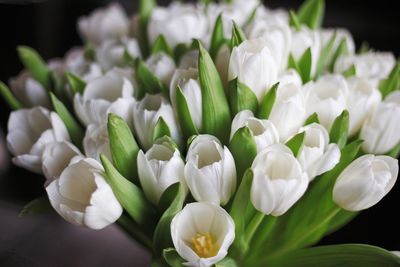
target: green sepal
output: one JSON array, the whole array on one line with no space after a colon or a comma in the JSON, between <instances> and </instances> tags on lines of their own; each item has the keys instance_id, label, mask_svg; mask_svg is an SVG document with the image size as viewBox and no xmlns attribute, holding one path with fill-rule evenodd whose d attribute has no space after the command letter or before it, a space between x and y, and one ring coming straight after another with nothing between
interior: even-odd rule
<instances>
[{"instance_id":1,"label":"green sepal","mask_svg":"<svg viewBox=\"0 0 400 267\"><path fill-rule=\"evenodd\" d=\"M273 106L275 102L277 90L279 85L279 81L278 83L274 84L271 88L265 95L260 105L258 112L258 118L263 119L268 119L272 110Z\"/></svg>"},{"instance_id":2,"label":"green sepal","mask_svg":"<svg viewBox=\"0 0 400 267\"><path fill-rule=\"evenodd\" d=\"M154 54L160 53L164 53L172 58L173 56L173 52L171 48L167 42L164 36L165 35L159 35L157 39L155 41L153 45L151 53Z\"/></svg>"},{"instance_id":3,"label":"green sepal","mask_svg":"<svg viewBox=\"0 0 400 267\"><path fill-rule=\"evenodd\" d=\"M304 126L309 125L313 123L316 123L320 124L319 118L317 113L315 112L309 116L306 120L304 124Z\"/></svg>"},{"instance_id":4,"label":"green sepal","mask_svg":"<svg viewBox=\"0 0 400 267\"><path fill-rule=\"evenodd\" d=\"M15 97L7 85L0 81L0 93L5 101L9 106L12 110L16 110L20 109L24 107L22 103Z\"/></svg>"},{"instance_id":5,"label":"green sepal","mask_svg":"<svg viewBox=\"0 0 400 267\"><path fill-rule=\"evenodd\" d=\"M352 64L349 68L342 73L342 75L346 78L347 78L351 77L356 76L356 68L354 64Z\"/></svg>"},{"instance_id":6,"label":"green sepal","mask_svg":"<svg viewBox=\"0 0 400 267\"><path fill-rule=\"evenodd\" d=\"M79 94L83 94L84 90L86 86L86 82L81 79L81 78L70 72L67 72L66 75L67 81L69 86L71 90L74 94L78 93Z\"/></svg>"},{"instance_id":7,"label":"green sepal","mask_svg":"<svg viewBox=\"0 0 400 267\"><path fill-rule=\"evenodd\" d=\"M331 128L330 133L330 141L331 143L335 143L337 144L339 148L343 148L346 145L349 131L349 114L347 110L344 110L335 120Z\"/></svg>"},{"instance_id":8,"label":"green sepal","mask_svg":"<svg viewBox=\"0 0 400 267\"><path fill-rule=\"evenodd\" d=\"M228 89L230 109L233 117L238 113L243 110L251 110L255 115L258 107L258 101L256 96L252 90L247 86L239 81L237 77L229 82L229 89Z\"/></svg>"},{"instance_id":9,"label":"green sepal","mask_svg":"<svg viewBox=\"0 0 400 267\"><path fill-rule=\"evenodd\" d=\"M169 128L163 117L159 117L159 118L154 128L152 139L154 143L156 141L160 138L167 136L171 137L171 133Z\"/></svg>"},{"instance_id":10,"label":"green sepal","mask_svg":"<svg viewBox=\"0 0 400 267\"><path fill-rule=\"evenodd\" d=\"M50 212L54 210L51 205L49 201L49 199L47 195L46 195L39 197L31 201L23 207L23 208L18 215L19 219L27 216L45 214Z\"/></svg>"},{"instance_id":11,"label":"green sepal","mask_svg":"<svg viewBox=\"0 0 400 267\"><path fill-rule=\"evenodd\" d=\"M224 31L222 19L222 14L220 14L216 19L211 38L210 49L209 48L211 59L215 60L222 45L226 42L224 34Z\"/></svg>"},{"instance_id":12,"label":"green sepal","mask_svg":"<svg viewBox=\"0 0 400 267\"><path fill-rule=\"evenodd\" d=\"M234 22L233 23L232 32L232 36L230 41L231 49L238 46L247 39L242 29Z\"/></svg>"},{"instance_id":13,"label":"green sepal","mask_svg":"<svg viewBox=\"0 0 400 267\"><path fill-rule=\"evenodd\" d=\"M192 119L188 105L185 97L179 85L176 89L176 105L177 117L180 124L183 135L185 139L186 139L193 135L197 135L198 134L198 130L195 125Z\"/></svg>"},{"instance_id":14,"label":"green sepal","mask_svg":"<svg viewBox=\"0 0 400 267\"><path fill-rule=\"evenodd\" d=\"M301 6L297 13L300 23L303 24L307 25L309 28L313 29L317 29L321 27L322 25L323 20L325 11L325 1L323 0L306 0Z\"/></svg>"},{"instance_id":15,"label":"green sepal","mask_svg":"<svg viewBox=\"0 0 400 267\"><path fill-rule=\"evenodd\" d=\"M379 85L379 88L382 94L383 99L384 98L389 94L394 91L400 89L400 61L398 61L387 78L381 81Z\"/></svg>"},{"instance_id":16,"label":"green sepal","mask_svg":"<svg viewBox=\"0 0 400 267\"><path fill-rule=\"evenodd\" d=\"M292 151L294 156L297 157L299 153L300 153L303 146L303 144L305 136L305 132L302 132L297 134L289 140L287 141L285 145Z\"/></svg>"},{"instance_id":17,"label":"green sepal","mask_svg":"<svg viewBox=\"0 0 400 267\"><path fill-rule=\"evenodd\" d=\"M149 94L155 94L164 93L164 95L169 96L168 89L166 85L159 79L153 73L148 67L141 59L137 59L136 64L136 73L135 71L137 81L140 88L140 90L144 91Z\"/></svg>"}]
</instances>

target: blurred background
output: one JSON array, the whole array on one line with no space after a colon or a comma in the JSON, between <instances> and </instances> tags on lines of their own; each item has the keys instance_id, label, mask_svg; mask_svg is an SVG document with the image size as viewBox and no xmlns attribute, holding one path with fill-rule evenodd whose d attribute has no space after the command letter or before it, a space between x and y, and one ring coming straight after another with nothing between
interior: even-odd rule
<instances>
[{"instance_id":1,"label":"blurred background","mask_svg":"<svg viewBox=\"0 0 400 267\"><path fill-rule=\"evenodd\" d=\"M44 215L20 219L17 216L22 207L31 200L42 194L44 178L37 176L11 165L9 161L9 155L0 155L0 266L149 266L150 258L138 245L123 234L118 228L111 226L101 231L93 231L71 226L54 214ZM78 17L89 13L95 8L111 2L106 0L0 0L0 80L6 82L11 77L17 75L22 68L15 50L17 45L27 45L36 49L46 59L63 56L68 49L81 43L76 30L76 21ZM327 0L327 11L324 23L324 27L346 27L352 32L358 47L364 39L376 50L393 51L398 58L400 54L400 29L398 19L397 1L383 0L378 1L342 0ZM363 212L350 224L321 241L321 244L348 243L366 243L383 247L389 250L400 250L400 219L398 215L400 199L400 183L398 182L392 192L373 208ZM6 131L6 125L10 110L4 102L0 99L0 151L4 145L3 135ZM266 5L273 7L297 8L303 1L291 0L268 0ZM132 14L137 8L137 0L121 0L128 13ZM159 4L166 5L171 1L165 0L158 0Z\"/></svg>"}]
</instances>

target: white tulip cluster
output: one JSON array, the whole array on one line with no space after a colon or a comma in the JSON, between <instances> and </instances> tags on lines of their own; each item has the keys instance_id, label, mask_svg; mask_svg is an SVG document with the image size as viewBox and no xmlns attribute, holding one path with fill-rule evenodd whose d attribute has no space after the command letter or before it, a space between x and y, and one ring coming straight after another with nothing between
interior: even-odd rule
<instances>
[{"instance_id":1,"label":"white tulip cluster","mask_svg":"<svg viewBox=\"0 0 400 267\"><path fill-rule=\"evenodd\" d=\"M176 2L167 7L158 7L146 0L141 2L141 13L130 19L119 5L114 4L96 11L78 21L78 28L86 46L72 49L63 60L46 64L34 50L24 47L18 49L26 70L10 82L10 92L3 83L1 92L14 110L9 117L7 142L15 164L46 177L45 188L51 206L65 219L71 223L98 230L118 221L126 228L137 227L132 233L144 232L137 239L145 245L152 246L150 238L154 238L156 261L173 265L178 261L187 266L206 267L232 260L247 266L256 266L243 255L261 235L255 235L267 221L276 220L276 225L283 225L298 214L314 214L315 210L308 202L322 202L334 212L331 217L315 218L328 226L334 215L344 211L359 211L377 204L394 186L398 175L397 157L400 150L400 67L392 54L372 51L356 53L352 36L344 29L320 29L320 21L308 19L310 11L316 17L321 16L322 0L308 0L297 13L268 9L255 0L235 0L224 3L192 4Z\"/></svg>"}]
</instances>

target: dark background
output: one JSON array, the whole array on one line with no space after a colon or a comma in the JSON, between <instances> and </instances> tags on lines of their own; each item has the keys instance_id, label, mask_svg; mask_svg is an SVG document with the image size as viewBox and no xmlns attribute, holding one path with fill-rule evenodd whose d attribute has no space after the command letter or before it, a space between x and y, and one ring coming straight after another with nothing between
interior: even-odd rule
<instances>
[{"instance_id":1,"label":"dark background","mask_svg":"<svg viewBox=\"0 0 400 267\"><path fill-rule=\"evenodd\" d=\"M71 226L53 214L21 219L17 218L18 211L30 200L41 194L42 190L43 178L11 166L6 173L0 173L0 266L149 266L149 255L143 253L143 250L116 228L112 226L98 232ZM69 0L27 1L0 0L0 80L7 83L9 77L16 75L22 67L18 60L15 47L22 44L35 47L45 59L63 56L68 49L81 43L76 31L76 21L78 17L87 14L96 7L107 4L107 0ZM382 0L378 1L339 1L327 0L327 10L324 27L346 27L352 32L358 47L364 39L376 50L393 51L398 58L400 51L400 27L397 1ZM321 244L346 243L366 243L383 247L389 250L400 250L400 217L398 216L400 200L400 186L398 182L392 192L373 208L363 212L350 224L322 240ZM269 0L268 5L272 7L296 8L302 1ZM0 120L1 130L5 133L7 119L10 111L1 99L0 102ZM130 14L137 8L137 1L121 1ZM163 6L171 1L159 1Z\"/></svg>"}]
</instances>

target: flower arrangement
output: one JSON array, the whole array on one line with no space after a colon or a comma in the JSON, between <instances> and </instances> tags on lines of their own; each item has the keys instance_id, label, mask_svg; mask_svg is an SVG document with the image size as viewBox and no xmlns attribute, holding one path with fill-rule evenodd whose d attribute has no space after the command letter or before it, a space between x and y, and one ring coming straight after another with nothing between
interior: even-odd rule
<instances>
[{"instance_id":1,"label":"flower arrangement","mask_svg":"<svg viewBox=\"0 0 400 267\"><path fill-rule=\"evenodd\" d=\"M138 14L129 18L117 3L98 10L78 21L78 29L86 45L71 49L63 59L46 62L30 47L18 47L18 53L26 69L7 85L0 83L0 92L12 109L8 123L7 143L15 165L45 176L44 196L32 201L22 210L21 215L38 213L50 206L69 223L98 230L116 222L153 255L153 266L232 267L239 266L400 266L399 255L373 246L354 244L313 247L321 238L345 225L361 211L378 203L393 187L397 178L400 147L400 65L392 53L376 52L365 46L356 52L352 36L344 29L321 29L325 5L323 0L308 0L296 11L270 10L255 0L235 0L216 3L209 1L194 4L174 2L168 7L157 7L154 0L141 0Z\"/></svg>"}]
</instances>

